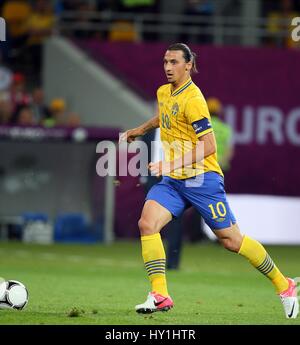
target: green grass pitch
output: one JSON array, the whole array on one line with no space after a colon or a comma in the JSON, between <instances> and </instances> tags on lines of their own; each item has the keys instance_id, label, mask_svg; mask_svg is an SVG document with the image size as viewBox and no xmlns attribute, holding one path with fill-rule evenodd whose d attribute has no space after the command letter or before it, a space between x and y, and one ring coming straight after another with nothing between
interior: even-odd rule
<instances>
[{"instance_id":1,"label":"green grass pitch","mask_svg":"<svg viewBox=\"0 0 300 345\"><path fill-rule=\"evenodd\" d=\"M6 279L14 279L23 282L28 288L30 297L28 305L23 311L9 310L0 310L0 317L2 325L149 325L236 325L281 324L300 325L300 318L286 321L279 298L275 294L272 284L260 273L250 266L245 259L235 254L228 252L216 244L186 244L183 251L180 271L167 271L169 292L174 300L175 307L167 313L156 313L149 315L138 315L134 310L134 305L144 301L150 286L143 267L139 242L118 242L111 245L30 245L17 242L0 242L0 276ZM284 273L292 277L300 276L300 246L271 246L267 248L271 256Z\"/></svg>"}]
</instances>

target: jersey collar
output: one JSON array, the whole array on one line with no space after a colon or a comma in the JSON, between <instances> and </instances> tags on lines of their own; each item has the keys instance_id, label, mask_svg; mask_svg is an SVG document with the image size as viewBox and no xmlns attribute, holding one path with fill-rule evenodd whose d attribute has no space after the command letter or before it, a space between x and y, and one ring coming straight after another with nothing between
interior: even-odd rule
<instances>
[{"instance_id":1,"label":"jersey collar","mask_svg":"<svg viewBox=\"0 0 300 345\"><path fill-rule=\"evenodd\" d=\"M192 84L192 80L190 77L185 83L174 91L171 95L172 96L176 96L182 92Z\"/></svg>"}]
</instances>

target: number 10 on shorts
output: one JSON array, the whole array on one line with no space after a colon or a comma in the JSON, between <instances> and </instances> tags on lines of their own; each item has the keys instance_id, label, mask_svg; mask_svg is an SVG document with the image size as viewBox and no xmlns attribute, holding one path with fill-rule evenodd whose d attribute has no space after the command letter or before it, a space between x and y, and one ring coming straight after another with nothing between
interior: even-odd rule
<instances>
[{"instance_id":1,"label":"number 10 on shorts","mask_svg":"<svg viewBox=\"0 0 300 345\"><path fill-rule=\"evenodd\" d=\"M213 218L211 219L215 219L218 218L217 213L220 217L224 217L226 214L227 213L226 208L223 202L219 202L215 204L215 206L212 204L210 204L208 205L211 211Z\"/></svg>"}]
</instances>

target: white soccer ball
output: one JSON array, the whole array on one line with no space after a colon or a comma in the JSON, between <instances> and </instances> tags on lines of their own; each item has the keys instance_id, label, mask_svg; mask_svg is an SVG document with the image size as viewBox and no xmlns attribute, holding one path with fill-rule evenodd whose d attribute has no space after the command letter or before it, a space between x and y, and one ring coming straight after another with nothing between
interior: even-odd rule
<instances>
[{"instance_id":1,"label":"white soccer ball","mask_svg":"<svg viewBox=\"0 0 300 345\"><path fill-rule=\"evenodd\" d=\"M27 305L29 297L28 292L25 286L21 282L13 280L7 280L9 281L4 281L0 282L0 309L13 309L22 310Z\"/></svg>"}]
</instances>

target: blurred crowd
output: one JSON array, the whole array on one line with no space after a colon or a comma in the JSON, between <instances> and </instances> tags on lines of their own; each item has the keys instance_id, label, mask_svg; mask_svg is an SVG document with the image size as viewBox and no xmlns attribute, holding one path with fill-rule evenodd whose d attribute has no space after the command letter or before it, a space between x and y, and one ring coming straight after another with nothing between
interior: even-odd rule
<instances>
[{"instance_id":1,"label":"blurred crowd","mask_svg":"<svg viewBox=\"0 0 300 345\"><path fill-rule=\"evenodd\" d=\"M291 24L292 19L296 17L300 17L300 0L264 0L262 3L262 16L267 18L267 25L268 37L263 39L263 44L266 46L273 46L289 48L299 48L299 42L295 42L292 38L291 32L294 28ZM286 35L280 35L281 31L289 33Z\"/></svg>"},{"instance_id":2,"label":"blurred crowd","mask_svg":"<svg viewBox=\"0 0 300 345\"><path fill-rule=\"evenodd\" d=\"M7 27L6 34L6 42L1 43L2 59L4 62L14 66L25 65L31 67L31 72L36 74L38 79L40 79L40 75L42 59L42 48L44 40L52 34L55 23L55 16L51 2L44 0L29 1L25 0L12 0L8 1L2 1L1 8L1 16L5 19Z\"/></svg>"},{"instance_id":3,"label":"blurred crowd","mask_svg":"<svg viewBox=\"0 0 300 345\"><path fill-rule=\"evenodd\" d=\"M85 22L100 23L98 18L89 17L89 12L97 11L104 12L159 13L162 9L161 1L155 0L49 0L0 0L0 6L1 16L5 18L8 27L6 47L2 44L4 58L18 58L22 55L22 60L30 60L32 66L39 72L41 66L42 44L46 38L54 32L56 20L66 11L75 11L77 14L75 18L69 17L66 21L76 23L71 33L76 37L98 37L102 39L135 41L138 35L133 21L122 19L113 21L109 30L86 30ZM261 0L259 17L266 18L267 39L262 39L262 44L290 47L294 44L291 39L277 35L283 30L292 31L290 23L292 18L300 15L300 0ZM182 0L182 14L188 15L200 15L206 18L211 18L216 15L222 15L226 17L240 16L242 0L229 0L225 2L218 0ZM197 43L212 43L212 34L206 34L205 22L198 24L200 35L195 35ZM158 39L159 35L149 35L153 39ZM190 22L185 22L183 26L189 26Z\"/></svg>"},{"instance_id":4,"label":"blurred crowd","mask_svg":"<svg viewBox=\"0 0 300 345\"><path fill-rule=\"evenodd\" d=\"M34 88L31 92L28 91L28 87L26 83L26 78L24 74L17 72L13 73L6 68L0 67L0 125L18 125L23 126L40 125L46 127L64 126L75 127L80 126L80 118L78 114L68 111L68 110L65 100L61 98L52 99L48 105L45 101L43 89L39 87Z\"/></svg>"},{"instance_id":5,"label":"blurred crowd","mask_svg":"<svg viewBox=\"0 0 300 345\"><path fill-rule=\"evenodd\" d=\"M66 19L76 24L69 35L78 38L86 38L90 37L113 41L135 41L140 39L134 23L129 20L113 20L108 31L94 29L90 31L85 29L85 24L87 20L97 24L100 20L87 17L89 11L112 12L157 13L162 10L161 1L157 0L15 0L0 0L0 12L7 24L6 41L0 43L0 123L29 124L39 124L47 126L64 125L78 125L80 121L78 115L67 112L67 106L63 99L52 100L49 104L45 104L41 78L43 47L44 41L55 32L57 19L66 11L73 11L77 13L76 18ZM260 40L264 45L290 48L299 47L300 43L292 40L290 34L284 36L282 32L290 32L293 28L290 24L292 18L300 16L300 0L262 0L260 4L260 16L266 19L266 28L268 35ZM229 0L222 3L222 0L182 0L182 14L191 15L200 15L208 19L220 14L220 6L217 10L217 4L223 3L222 16L239 16L240 12L241 0ZM211 34L207 32L205 22L198 25L200 34L190 36L184 34L177 39L187 42L209 44L214 42ZM160 39L158 33L144 33L142 39L151 40ZM187 27L191 24L187 22L182 24ZM13 73L8 70L15 71L20 71L20 73Z\"/></svg>"},{"instance_id":6,"label":"blurred crowd","mask_svg":"<svg viewBox=\"0 0 300 345\"><path fill-rule=\"evenodd\" d=\"M92 32L85 30L80 30L80 24L86 20L86 11L118 11L122 12L127 11L133 12L138 11L152 12L157 10L157 0L54 0L50 1L46 0L0 0L0 10L1 16L5 19L7 27L6 34L6 42L1 42L0 49L0 61L10 65L19 66L20 62L25 65L30 69L30 73L34 73L41 82L41 75L43 46L44 40L54 33L56 20L60 15L66 11L74 11L78 14L75 19L76 25L79 29L71 32L76 37L95 36L102 37L97 30Z\"/></svg>"}]
</instances>

